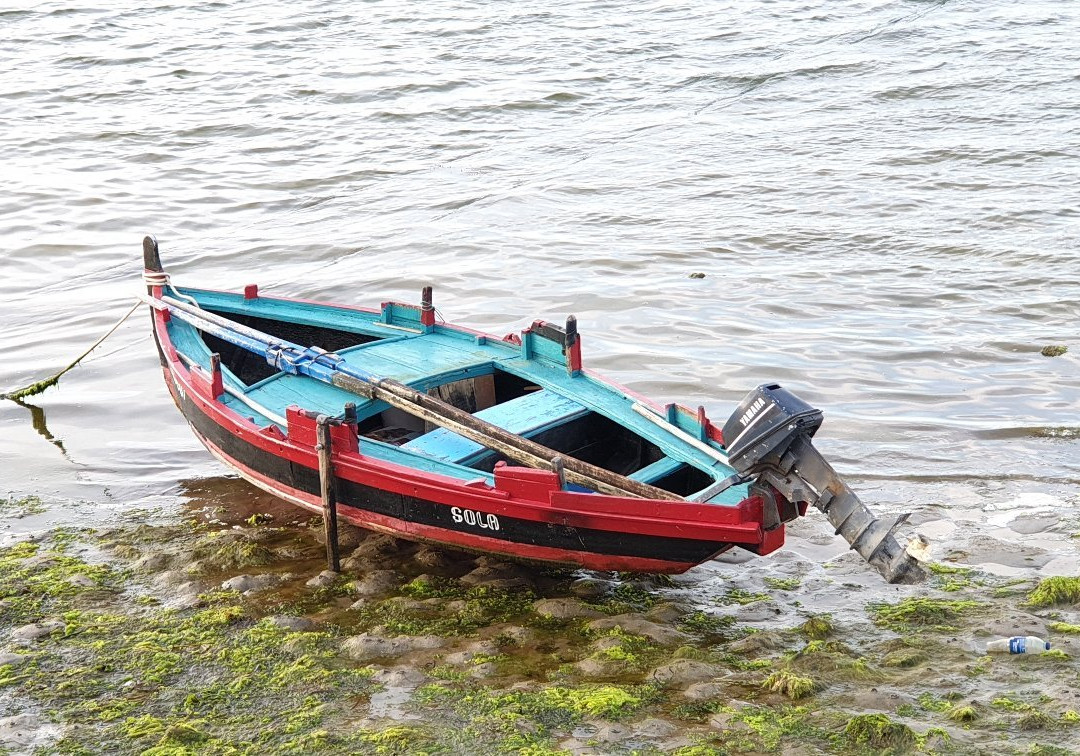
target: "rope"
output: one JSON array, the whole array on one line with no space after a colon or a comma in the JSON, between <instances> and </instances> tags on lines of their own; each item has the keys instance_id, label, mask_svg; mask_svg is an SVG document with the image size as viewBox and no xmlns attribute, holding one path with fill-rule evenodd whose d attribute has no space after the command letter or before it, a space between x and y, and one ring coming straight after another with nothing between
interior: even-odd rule
<instances>
[{"instance_id":1,"label":"rope","mask_svg":"<svg viewBox=\"0 0 1080 756\"><path fill-rule=\"evenodd\" d=\"M0 395L0 399L9 399L17 402L22 399L42 393L50 387L57 384L62 376L75 367L88 355L111 335L143 304L141 300L135 303L127 313L90 347L66 367L51 377Z\"/></svg>"},{"instance_id":2,"label":"rope","mask_svg":"<svg viewBox=\"0 0 1080 756\"><path fill-rule=\"evenodd\" d=\"M169 289L176 298L186 301L195 307L199 307L198 303L194 298L180 293L171 282L171 276L167 273L163 271L152 271L144 269L143 274L143 280L148 287L158 286Z\"/></svg>"}]
</instances>

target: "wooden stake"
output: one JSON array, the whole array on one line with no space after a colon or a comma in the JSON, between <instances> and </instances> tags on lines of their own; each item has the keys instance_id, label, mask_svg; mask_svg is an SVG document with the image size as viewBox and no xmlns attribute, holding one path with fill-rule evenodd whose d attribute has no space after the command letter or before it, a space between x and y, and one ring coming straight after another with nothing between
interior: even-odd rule
<instances>
[{"instance_id":1,"label":"wooden stake","mask_svg":"<svg viewBox=\"0 0 1080 756\"><path fill-rule=\"evenodd\" d=\"M328 569L340 573L340 562L337 521L337 505L332 462L332 442L330 430L330 417L320 414L316 420L317 430L317 448L319 458L320 486L322 501L327 563Z\"/></svg>"}]
</instances>

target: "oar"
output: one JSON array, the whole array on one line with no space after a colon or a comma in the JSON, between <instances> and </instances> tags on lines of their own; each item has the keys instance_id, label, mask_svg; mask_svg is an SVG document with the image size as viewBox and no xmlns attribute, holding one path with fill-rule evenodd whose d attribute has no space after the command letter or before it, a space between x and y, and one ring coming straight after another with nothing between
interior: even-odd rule
<instances>
[{"instance_id":1,"label":"oar","mask_svg":"<svg viewBox=\"0 0 1080 756\"><path fill-rule=\"evenodd\" d=\"M567 480L611 495L682 501L679 496L654 486L639 482L563 454L492 424L443 401L388 378L376 376L344 361L340 356L314 347L305 348L167 296L159 299L144 294L142 299L157 310L167 310L174 316L200 330L265 358L268 363L288 373L305 375L362 396L381 401L460 435L528 466L556 471L561 467Z\"/></svg>"}]
</instances>

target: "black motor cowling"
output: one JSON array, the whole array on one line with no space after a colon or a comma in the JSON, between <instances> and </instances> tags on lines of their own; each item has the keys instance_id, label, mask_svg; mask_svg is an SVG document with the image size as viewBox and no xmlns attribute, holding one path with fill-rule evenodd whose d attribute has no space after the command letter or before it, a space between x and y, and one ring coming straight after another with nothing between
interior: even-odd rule
<instances>
[{"instance_id":1,"label":"black motor cowling","mask_svg":"<svg viewBox=\"0 0 1080 756\"><path fill-rule=\"evenodd\" d=\"M822 423L824 414L777 384L761 385L746 396L723 427L723 435L731 466L741 473L749 473L762 464L781 468L780 461L794 441L801 437L811 438Z\"/></svg>"}]
</instances>

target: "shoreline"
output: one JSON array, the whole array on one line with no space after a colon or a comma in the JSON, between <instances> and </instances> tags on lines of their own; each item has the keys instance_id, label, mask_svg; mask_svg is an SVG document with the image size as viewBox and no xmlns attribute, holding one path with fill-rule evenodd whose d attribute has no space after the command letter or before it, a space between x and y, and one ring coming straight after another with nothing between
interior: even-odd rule
<instances>
[{"instance_id":1,"label":"shoreline","mask_svg":"<svg viewBox=\"0 0 1080 756\"><path fill-rule=\"evenodd\" d=\"M931 562L932 578L921 586L886 586L858 557L819 537L812 523L772 560L728 555L708 569L669 578L541 570L487 557L427 547L349 528L343 531L343 574L325 573L317 522L264 496L255 498L252 512L205 509L150 525L129 519L103 531L58 529L0 550L0 753L390 753L521 753L674 754L884 752L1066 754L1080 733L1080 580L1002 577L956 562ZM986 640L1013 634L1049 636L1055 649L1040 656L985 656ZM1033 597L1056 603L1027 606Z\"/></svg>"}]
</instances>

